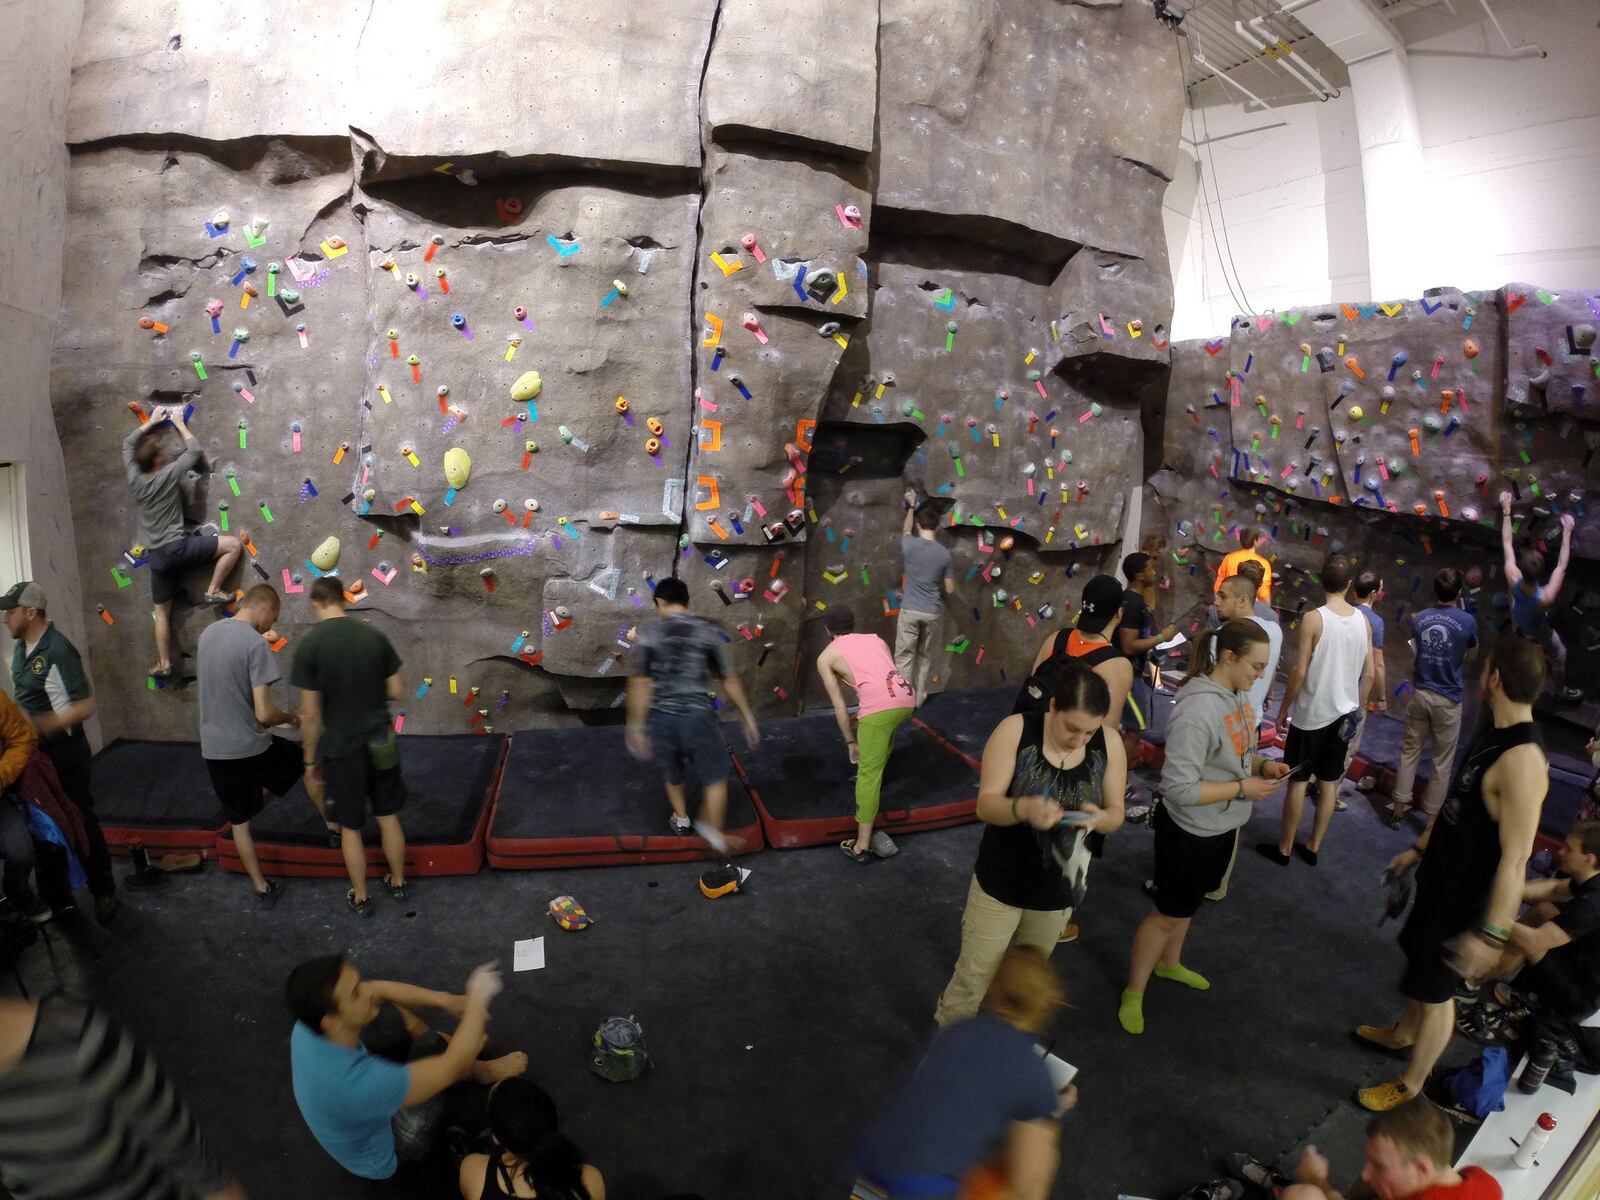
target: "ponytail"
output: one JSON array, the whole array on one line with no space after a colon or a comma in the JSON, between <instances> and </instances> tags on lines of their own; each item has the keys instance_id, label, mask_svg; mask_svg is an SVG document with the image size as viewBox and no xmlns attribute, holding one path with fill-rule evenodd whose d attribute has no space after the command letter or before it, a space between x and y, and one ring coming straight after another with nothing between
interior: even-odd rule
<instances>
[{"instance_id":1,"label":"ponytail","mask_svg":"<svg viewBox=\"0 0 1600 1200\"><path fill-rule=\"evenodd\" d=\"M523 1155L522 1177L542 1200L592 1200L582 1180L583 1156L577 1146L565 1136L556 1132L533 1146Z\"/></svg>"},{"instance_id":2,"label":"ponytail","mask_svg":"<svg viewBox=\"0 0 1600 1200\"><path fill-rule=\"evenodd\" d=\"M1209 670L1216 660L1215 648L1221 628L1207 629L1196 640L1186 672L1179 685L1186 684L1196 676Z\"/></svg>"}]
</instances>

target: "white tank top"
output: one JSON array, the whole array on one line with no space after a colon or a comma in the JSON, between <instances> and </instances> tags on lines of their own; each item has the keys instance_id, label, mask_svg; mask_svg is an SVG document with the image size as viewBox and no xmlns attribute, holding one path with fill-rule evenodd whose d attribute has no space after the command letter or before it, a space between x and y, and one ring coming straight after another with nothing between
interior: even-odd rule
<instances>
[{"instance_id":1,"label":"white tank top","mask_svg":"<svg viewBox=\"0 0 1600 1200\"><path fill-rule=\"evenodd\" d=\"M1358 684L1368 650L1368 623L1358 608L1349 616L1338 616L1325 605L1316 610L1322 616L1323 630L1314 651L1304 684L1297 698L1292 717L1292 725L1308 731L1329 725L1359 708Z\"/></svg>"}]
</instances>

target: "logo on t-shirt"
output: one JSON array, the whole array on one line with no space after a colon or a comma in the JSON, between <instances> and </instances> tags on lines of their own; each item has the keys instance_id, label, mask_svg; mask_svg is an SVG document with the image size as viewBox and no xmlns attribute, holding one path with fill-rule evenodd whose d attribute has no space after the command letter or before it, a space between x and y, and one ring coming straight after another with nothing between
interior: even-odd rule
<instances>
[{"instance_id":1,"label":"logo on t-shirt","mask_svg":"<svg viewBox=\"0 0 1600 1200\"><path fill-rule=\"evenodd\" d=\"M43 676L46 672L46 663L43 656L37 656L29 662L29 669L34 676Z\"/></svg>"}]
</instances>

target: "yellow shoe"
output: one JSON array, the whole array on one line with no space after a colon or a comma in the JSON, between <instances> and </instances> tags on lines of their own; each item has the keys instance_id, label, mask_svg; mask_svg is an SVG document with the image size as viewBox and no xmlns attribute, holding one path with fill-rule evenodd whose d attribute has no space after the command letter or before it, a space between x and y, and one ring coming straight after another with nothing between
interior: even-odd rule
<instances>
[{"instance_id":1,"label":"yellow shoe","mask_svg":"<svg viewBox=\"0 0 1600 1200\"><path fill-rule=\"evenodd\" d=\"M1356 1093L1356 1100L1365 1109L1375 1112L1387 1112L1414 1099L1416 1095L1404 1082L1398 1080L1360 1089Z\"/></svg>"},{"instance_id":2,"label":"yellow shoe","mask_svg":"<svg viewBox=\"0 0 1600 1200\"><path fill-rule=\"evenodd\" d=\"M1413 1043L1399 1040L1396 1035L1397 1025L1382 1027L1364 1025L1355 1029L1355 1037L1360 1040L1393 1052L1407 1051Z\"/></svg>"},{"instance_id":3,"label":"yellow shoe","mask_svg":"<svg viewBox=\"0 0 1600 1200\"><path fill-rule=\"evenodd\" d=\"M1068 922L1063 928L1058 938L1058 944L1070 943L1074 942L1078 939L1080 932L1079 926L1073 922Z\"/></svg>"}]
</instances>

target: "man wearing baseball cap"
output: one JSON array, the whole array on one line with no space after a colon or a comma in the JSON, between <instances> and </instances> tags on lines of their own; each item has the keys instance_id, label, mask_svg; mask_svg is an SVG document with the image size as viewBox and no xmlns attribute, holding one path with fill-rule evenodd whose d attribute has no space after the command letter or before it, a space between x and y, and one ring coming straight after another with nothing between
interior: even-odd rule
<instances>
[{"instance_id":1,"label":"man wearing baseball cap","mask_svg":"<svg viewBox=\"0 0 1600 1200\"><path fill-rule=\"evenodd\" d=\"M0 613L15 644L11 666L15 701L39 734L39 748L50 757L65 793L80 810L89 843L89 861L85 864L99 922L112 920L119 908L108 850L95 810L90 771L91 750L82 724L95 713L95 701L77 649L46 617L46 593L36 582L22 581L0 596Z\"/></svg>"}]
</instances>

